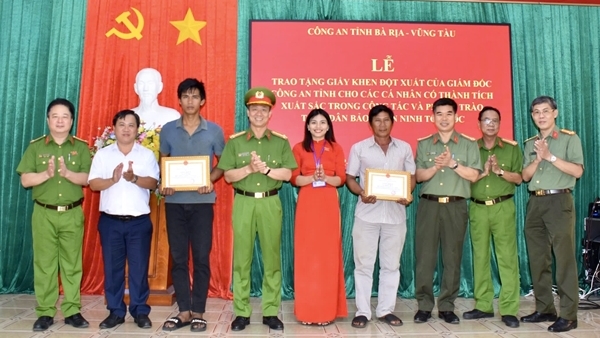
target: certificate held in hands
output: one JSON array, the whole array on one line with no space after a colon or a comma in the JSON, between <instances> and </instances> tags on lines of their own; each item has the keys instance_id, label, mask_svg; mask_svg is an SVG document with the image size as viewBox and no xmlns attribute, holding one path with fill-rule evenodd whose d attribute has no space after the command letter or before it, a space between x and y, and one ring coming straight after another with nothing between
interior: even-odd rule
<instances>
[{"instance_id":1,"label":"certificate held in hands","mask_svg":"<svg viewBox=\"0 0 600 338\"><path fill-rule=\"evenodd\" d=\"M411 187L411 173L404 171L387 170L373 169L366 169L365 180L365 193L369 196L376 196L377 200L382 200L397 201L400 199L412 200Z\"/></svg>"},{"instance_id":2,"label":"certificate held in hands","mask_svg":"<svg viewBox=\"0 0 600 338\"><path fill-rule=\"evenodd\" d=\"M180 157L161 157L161 183L163 187L173 188L176 191L192 191L196 190L200 187L207 186L210 181L210 160L209 156L184 156Z\"/></svg>"}]
</instances>

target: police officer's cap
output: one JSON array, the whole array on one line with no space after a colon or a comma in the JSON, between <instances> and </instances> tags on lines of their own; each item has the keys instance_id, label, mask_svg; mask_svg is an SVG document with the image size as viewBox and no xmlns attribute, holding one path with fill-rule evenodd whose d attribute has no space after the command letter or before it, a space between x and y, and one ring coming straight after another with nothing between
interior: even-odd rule
<instances>
[{"instance_id":1,"label":"police officer's cap","mask_svg":"<svg viewBox=\"0 0 600 338\"><path fill-rule=\"evenodd\" d=\"M267 105L273 107L276 102L276 98L272 91L265 87L254 87L249 90L245 95L245 105L248 106L254 104L260 104Z\"/></svg>"}]
</instances>

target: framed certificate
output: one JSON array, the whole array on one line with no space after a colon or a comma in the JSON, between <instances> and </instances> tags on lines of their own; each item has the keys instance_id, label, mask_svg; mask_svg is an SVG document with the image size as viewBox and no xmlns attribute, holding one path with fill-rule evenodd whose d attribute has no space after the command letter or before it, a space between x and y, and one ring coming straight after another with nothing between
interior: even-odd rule
<instances>
[{"instance_id":1,"label":"framed certificate","mask_svg":"<svg viewBox=\"0 0 600 338\"><path fill-rule=\"evenodd\" d=\"M396 201L402 198L412 200L411 187L411 173L404 171L385 170L375 169L366 169L365 186L365 193L368 195L372 195L376 196L378 200L385 200Z\"/></svg>"},{"instance_id":2,"label":"framed certificate","mask_svg":"<svg viewBox=\"0 0 600 338\"><path fill-rule=\"evenodd\" d=\"M185 156L181 157L161 157L161 183L163 187L173 188L176 191L193 191L203 186L207 186L210 181L210 160L209 156Z\"/></svg>"}]
</instances>

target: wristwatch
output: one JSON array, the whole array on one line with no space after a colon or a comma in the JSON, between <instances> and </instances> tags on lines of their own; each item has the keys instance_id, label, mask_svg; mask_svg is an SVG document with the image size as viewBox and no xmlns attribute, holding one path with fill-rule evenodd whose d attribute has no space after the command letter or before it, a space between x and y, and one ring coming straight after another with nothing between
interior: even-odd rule
<instances>
[{"instance_id":1,"label":"wristwatch","mask_svg":"<svg viewBox=\"0 0 600 338\"><path fill-rule=\"evenodd\" d=\"M556 156L552 155L550 159L550 162L553 163L557 160Z\"/></svg>"},{"instance_id":2,"label":"wristwatch","mask_svg":"<svg viewBox=\"0 0 600 338\"><path fill-rule=\"evenodd\" d=\"M504 171L505 170L501 169L498 175L496 175L502 177L504 175Z\"/></svg>"},{"instance_id":3,"label":"wristwatch","mask_svg":"<svg viewBox=\"0 0 600 338\"><path fill-rule=\"evenodd\" d=\"M454 165L449 168L453 169L453 170L457 168L459 164L458 163L456 160L455 165Z\"/></svg>"},{"instance_id":4,"label":"wristwatch","mask_svg":"<svg viewBox=\"0 0 600 338\"><path fill-rule=\"evenodd\" d=\"M137 182L138 178L137 174L136 176L135 174L133 178L131 181L131 183L135 184Z\"/></svg>"}]
</instances>

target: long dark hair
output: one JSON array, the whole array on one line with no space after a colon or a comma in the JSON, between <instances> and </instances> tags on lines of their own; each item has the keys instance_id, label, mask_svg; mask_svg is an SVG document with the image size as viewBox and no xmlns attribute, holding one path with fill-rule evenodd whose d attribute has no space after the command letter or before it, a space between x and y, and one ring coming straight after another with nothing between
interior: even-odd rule
<instances>
[{"instance_id":1,"label":"long dark hair","mask_svg":"<svg viewBox=\"0 0 600 338\"><path fill-rule=\"evenodd\" d=\"M324 138L333 148L333 144L335 141L335 139L333 127L331 119L329 115L325 110L321 109L313 109L307 116L305 121L304 134L304 138L302 144L304 150L308 152L312 152L311 146L312 142L312 135L308 129L311 119L318 115L322 115L326 119L329 129L325 134Z\"/></svg>"}]
</instances>

